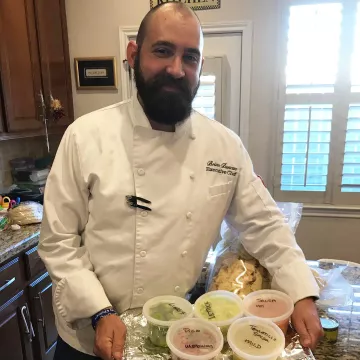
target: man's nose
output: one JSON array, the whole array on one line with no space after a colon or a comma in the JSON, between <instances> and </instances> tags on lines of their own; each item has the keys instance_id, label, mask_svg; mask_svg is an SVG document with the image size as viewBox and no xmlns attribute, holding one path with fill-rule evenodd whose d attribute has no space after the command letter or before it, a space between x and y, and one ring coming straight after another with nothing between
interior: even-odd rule
<instances>
[{"instance_id":1,"label":"man's nose","mask_svg":"<svg viewBox=\"0 0 360 360\"><path fill-rule=\"evenodd\" d=\"M185 76L185 73L183 69L182 58L179 56L175 56L172 60L171 64L167 67L167 72L175 78L177 79L181 78Z\"/></svg>"}]
</instances>

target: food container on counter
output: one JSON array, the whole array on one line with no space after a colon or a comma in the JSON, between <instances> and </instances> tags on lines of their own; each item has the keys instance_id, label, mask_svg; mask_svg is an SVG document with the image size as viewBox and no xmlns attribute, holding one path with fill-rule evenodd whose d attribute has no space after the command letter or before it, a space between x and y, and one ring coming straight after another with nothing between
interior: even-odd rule
<instances>
[{"instance_id":1,"label":"food container on counter","mask_svg":"<svg viewBox=\"0 0 360 360\"><path fill-rule=\"evenodd\" d=\"M187 319L181 320L172 325L169 330L166 338L167 344L171 351L172 360L211 360L216 358L221 352L224 343L223 336L219 328L210 322L196 318L191 318Z\"/></svg>"},{"instance_id":2,"label":"food container on counter","mask_svg":"<svg viewBox=\"0 0 360 360\"><path fill-rule=\"evenodd\" d=\"M280 327L284 334L286 334L289 325L289 321L294 309L294 305L292 299L284 293L274 290L260 290L247 295L244 299L244 308L245 316L253 316L263 318L270 320Z\"/></svg>"},{"instance_id":3,"label":"food container on counter","mask_svg":"<svg viewBox=\"0 0 360 360\"><path fill-rule=\"evenodd\" d=\"M219 290L215 291L209 292L199 297L194 306L194 313L195 317L206 320L219 327L224 336L224 340L226 341L228 328L234 321L243 316L244 310L243 302L240 297L233 293L227 291Z\"/></svg>"},{"instance_id":4,"label":"food container on counter","mask_svg":"<svg viewBox=\"0 0 360 360\"><path fill-rule=\"evenodd\" d=\"M170 326L177 321L182 319L192 317L193 313L193 308L191 303L182 298L174 296L160 296L151 299L144 304L143 311L143 316L147 319L149 332L149 338L154 345L162 347L166 347L166 335Z\"/></svg>"},{"instance_id":5,"label":"food container on counter","mask_svg":"<svg viewBox=\"0 0 360 360\"><path fill-rule=\"evenodd\" d=\"M270 320L254 317L247 317L236 320L230 327L228 333L228 343L234 354L233 357L234 360L276 360L281 354L285 347L285 336L280 328Z\"/></svg>"}]
</instances>

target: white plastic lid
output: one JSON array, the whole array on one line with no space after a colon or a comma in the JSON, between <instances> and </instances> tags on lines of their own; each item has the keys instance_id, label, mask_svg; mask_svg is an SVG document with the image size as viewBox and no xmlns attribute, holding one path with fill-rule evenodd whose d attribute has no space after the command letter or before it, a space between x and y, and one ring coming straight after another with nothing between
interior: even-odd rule
<instances>
[{"instance_id":1,"label":"white plastic lid","mask_svg":"<svg viewBox=\"0 0 360 360\"><path fill-rule=\"evenodd\" d=\"M260 290L249 294L245 297L243 301L244 305L244 311L246 316L253 316L268 319L276 323L280 323L285 320L290 318L294 310L294 305L292 299L286 294L282 292L274 290Z\"/></svg>"},{"instance_id":2,"label":"white plastic lid","mask_svg":"<svg viewBox=\"0 0 360 360\"><path fill-rule=\"evenodd\" d=\"M209 321L215 325L220 327L224 326L228 326L237 319L243 316L244 312L244 308L242 299L237 295L231 292L221 290L217 290L206 293L197 299L194 305L194 313L195 317L203 319ZM211 299L220 299L222 298L229 302L230 304L235 306L238 310L235 315L228 318L224 320L216 320L217 316L221 318L221 311L225 308L221 307L211 306ZM208 316L204 317L200 311L200 306L204 304L208 306L206 310Z\"/></svg>"},{"instance_id":3,"label":"white plastic lid","mask_svg":"<svg viewBox=\"0 0 360 360\"><path fill-rule=\"evenodd\" d=\"M285 337L281 329L275 324L272 321L255 317L245 317L237 320L230 326L227 337L229 345L235 354L243 360L275 360L280 356L285 347ZM259 349L259 355L250 354L246 351L250 348L255 349ZM277 344L273 349L269 348L270 352L265 354L266 348L273 341ZM244 344L242 349L238 341L240 336ZM245 338L248 330L250 334L249 338ZM264 352L260 349L265 349ZM253 351L256 353L257 350Z\"/></svg>"},{"instance_id":4,"label":"white plastic lid","mask_svg":"<svg viewBox=\"0 0 360 360\"><path fill-rule=\"evenodd\" d=\"M165 321L156 319L151 316L150 313L151 308L162 303L166 304L170 304L174 309L176 311L180 313L184 313L182 317L187 318L192 317L193 313L193 308L192 304L188 301L180 297L170 295L168 296L159 296L151 299L147 301L143 307L143 314L147 320L149 322L155 325L160 326L169 327L175 322L180 320L176 319L169 321Z\"/></svg>"},{"instance_id":5,"label":"white plastic lid","mask_svg":"<svg viewBox=\"0 0 360 360\"><path fill-rule=\"evenodd\" d=\"M224 343L223 335L217 326L205 320L194 318L190 318L188 319L180 320L174 323L169 329L167 333L166 340L168 346L172 353L179 358L185 360L209 360L214 358L220 354ZM199 354L191 354L191 349L199 349ZM184 349L189 348L189 353Z\"/></svg>"}]
</instances>

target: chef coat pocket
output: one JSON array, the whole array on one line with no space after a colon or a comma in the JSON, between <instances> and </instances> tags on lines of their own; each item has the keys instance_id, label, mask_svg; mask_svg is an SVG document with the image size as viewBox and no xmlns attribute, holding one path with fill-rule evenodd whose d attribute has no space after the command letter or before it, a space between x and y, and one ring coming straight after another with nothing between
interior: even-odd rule
<instances>
[{"instance_id":1,"label":"chef coat pocket","mask_svg":"<svg viewBox=\"0 0 360 360\"><path fill-rule=\"evenodd\" d=\"M228 183L224 183L215 185L209 187L209 198L212 199L228 195L231 189L231 182L226 182Z\"/></svg>"}]
</instances>

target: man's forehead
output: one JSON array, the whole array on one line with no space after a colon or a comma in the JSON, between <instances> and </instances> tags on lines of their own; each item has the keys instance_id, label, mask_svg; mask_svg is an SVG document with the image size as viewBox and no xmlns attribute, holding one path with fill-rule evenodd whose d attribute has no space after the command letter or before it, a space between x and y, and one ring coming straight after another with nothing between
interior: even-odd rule
<instances>
[{"instance_id":1,"label":"man's forehead","mask_svg":"<svg viewBox=\"0 0 360 360\"><path fill-rule=\"evenodd\" d=\"M197 48L201 50L202 46L202 33L200 25L196 17L191 15L171 12L165 13L160 13L156 13L151 20L148 29L146 37L147 42L151 46L158 42L168 42L173 44L178 47L191 48Z\"/></svg>"}]
</instances>

